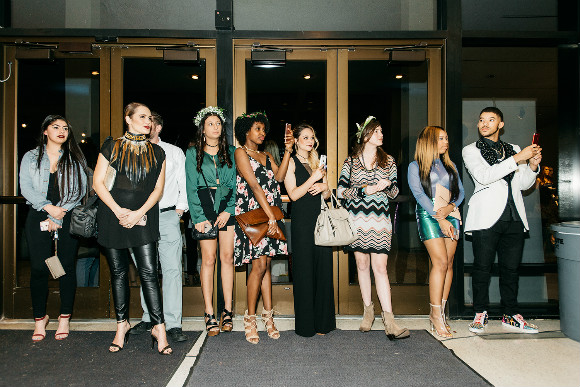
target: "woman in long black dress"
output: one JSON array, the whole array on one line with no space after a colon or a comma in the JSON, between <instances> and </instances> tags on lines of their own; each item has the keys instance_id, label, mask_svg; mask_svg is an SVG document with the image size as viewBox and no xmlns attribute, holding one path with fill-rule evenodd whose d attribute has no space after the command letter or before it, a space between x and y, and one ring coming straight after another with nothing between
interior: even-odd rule
<instances>
[{"instance_id":1,"label":"woman in long black dress","mask_svg":"<svg viewBox=\"0 0 580 387\"><path fill-rule=\"evenodd\" d=\"M314 242L314 229L321 207L321 196L326 199L330 197L325 170L325 166L320 164L317 152L318 142L313 127L302 123L293 130L293 136L295 140L295 155L291 158L284 183L289 196L292 200L291 233L293 252L292 266L295 321L295 333L301 336L310 337L316 334L326 334L336 328L334 304L332 251L331 247L317 246Z\"/></svg>"},{"instance_id":2,"label":"woman in long black dress","mask_svg":"<svg viewBox=\"0 0 580 387\"><path fill-rule=\"evenodd\" d=\"M97 213L98 231L98 241L103 247L110 267L113 297L117 322L117 329L115 337L109 348L110 352L119 352L128 339L129 323L129 287L128 274L129 262L128 249L132 248L139 272L143 293L153 326L151 331L152 347L156 341L158 352L164 356L173 353L167 342L158 276L158 255L156 243L160 237L159 228L159 211L158 202L163 192L165 177L165 153L161 147L150 142L147 137L151 128L151 112L144 104L132 103L125 107L124 115L128 131L120 138L106 141L102 146L95 170L93 186L101 201ZM110 165L117 173L110 192L106 185L107 170Z\"/></svg>"}]
</instances>

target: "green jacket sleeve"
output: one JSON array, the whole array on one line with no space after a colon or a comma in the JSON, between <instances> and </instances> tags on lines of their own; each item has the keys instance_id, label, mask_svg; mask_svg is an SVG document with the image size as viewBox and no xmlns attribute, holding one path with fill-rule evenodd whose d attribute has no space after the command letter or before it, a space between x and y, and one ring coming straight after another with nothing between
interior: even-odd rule
<instances>
[{"instance_id":1,"label":"green jacket sleeve","mask_svg":"<svg viewBox=\"0 0 580 387\"><path fill-rule=\"evenodd\" d=\"M185 167L186 171L186 184L187 198L193 225L207 220L202 208L198 193L198 179L199 173L197 170L196 151L194 147L192 147L187 150L186 155Z\"/></svg>"}]
</instances>

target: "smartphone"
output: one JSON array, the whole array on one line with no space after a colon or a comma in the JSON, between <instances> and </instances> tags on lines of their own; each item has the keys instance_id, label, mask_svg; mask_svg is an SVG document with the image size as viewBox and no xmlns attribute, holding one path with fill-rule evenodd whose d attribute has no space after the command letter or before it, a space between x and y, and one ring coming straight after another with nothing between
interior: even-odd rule
<instances>
[{"instance_id":1,"label":"smartphone","mask_svg":"<svg viewBox=\"0 0 580 387\"><path fill-rule=\"evenodd\" d=\"M49 220L45 220L47 221L41 221L40 224L40 231L48 231L49 225Z\"/></svg>"},{"instance_id":2,"label":"smartphone","mask_svg":"<svg viewBox=\"0 0 580 387\"><path fill-rule=\"evenodd\" d=\"M209 232L212 228L212 225L209 223L205 223L204 228L204 233L205 233Z\"/></svg>"},{"instance_id":3,"label":"smartphone","mask_svg":"<svg viewBox=\"0 0 580 387\"><path fill-rule=\"evenodd\" d=\"M326 168L327 158L327 156L325 155L321 155L320 157L319 168L322 167Z\"/></svg>"},{"instance_id":4,"label":"smartphone","mask_svg":"<svg viewBox=\"0 0 580 387\"><path fill-rule=\"evenodd\" d=\"M535 145L539 145L539 133L534 133L533 135L532 144Z\"/></svg>"},{"instance_id":5,"label":"smartphone","mask_svg":"<svg viewBox=\"0 0 580 387\"><path fill-rule=\"evenodd\" d=\"M144 215L136 224L136 225L141 226L145 226L147 222L147 215Z\"/></svg>"},{"instance_id":6,"label":"smartphone","mask_svg":"<svg viewBox=\"0 0 580 387\"><path fill-rule=\"evenodd\" d=\"M454 227L453 226L452 231L453 239L458 241L459 239L459 230Z\"/></svg>"}]
</instances>

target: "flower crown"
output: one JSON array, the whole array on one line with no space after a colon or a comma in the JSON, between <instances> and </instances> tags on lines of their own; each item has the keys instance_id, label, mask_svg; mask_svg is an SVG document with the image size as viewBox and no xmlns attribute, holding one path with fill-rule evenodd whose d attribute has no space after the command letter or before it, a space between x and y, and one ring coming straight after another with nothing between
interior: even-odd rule
<instances>
[{"instance_id":1,"label":"flower crown","mask_svg":"<svg viewBox=\"0 0 580 387\"><path fill-rule=\"evenodd\" d=\"M356 124L356 125L358 129L356 134L358 142L360 142L362 134L363 134L364 130L371 120L376 118L373 116L368 116L362 126L357 123Z\"/></svg>"},{"instance_id":2,"label":"flower crown","mask_svg":"<svg viewBox=\"0 0 580 387\"><path fill-rule=\"evenodd\" d=\"M226 121L224 113L225 110L219 107L209 106L199 111L194 119L194 124L198 127L199 127L203 118L208 114L217 114L224 124Z\"/></svg>"},{"instance_id":3,"label":"flower crown","mask_svg":"<svg viewBox=\"0 0 580 387\"><path fill-rule=\"evenodd\" d=\"M240 117L247 118L254 118L258 116L258 115L262 115L267 118L267 116L265 112L255 112L248 114L244 112L244 113L241 114Z\"/></svg>"}]
</instances>

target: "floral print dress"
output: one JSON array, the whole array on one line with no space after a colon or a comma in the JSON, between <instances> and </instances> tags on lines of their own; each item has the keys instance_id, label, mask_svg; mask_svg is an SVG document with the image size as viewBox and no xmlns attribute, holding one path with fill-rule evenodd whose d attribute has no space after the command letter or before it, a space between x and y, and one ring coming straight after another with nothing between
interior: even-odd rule
<instances>
[{"instance_id":1,"label":"floral print dress","mask_svg":"<svg viewBox=\"0 0 580 387\"><path fill-rule=\"evenodd\" d=\"M235 266L240 266L251 262L252 260L264 255L272 257L279 254L288 255L287 242L267 237L264 237L255 247L236 222L235 231L234 254L234 260ZM274 173L271 168L270 159L268 156L265 166L260 163L252 157L248 155L251 166L258 182L262 188L270 205L278 206L280 209L282 203L279 183L274 179ZM236 179L235 215L239 215L246 212L259 208L260 206L246 180L238 173Z\"/></svg>"}]
</instances>

